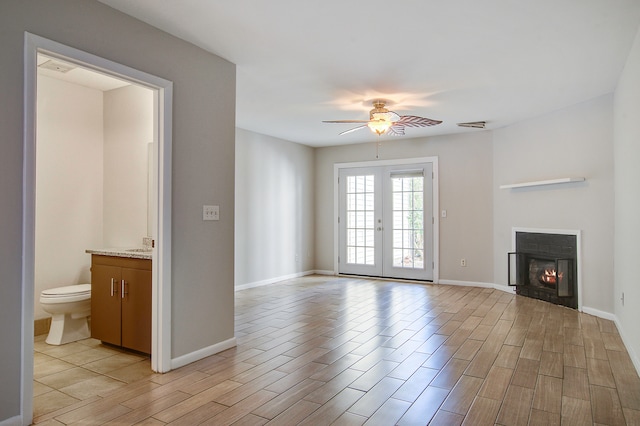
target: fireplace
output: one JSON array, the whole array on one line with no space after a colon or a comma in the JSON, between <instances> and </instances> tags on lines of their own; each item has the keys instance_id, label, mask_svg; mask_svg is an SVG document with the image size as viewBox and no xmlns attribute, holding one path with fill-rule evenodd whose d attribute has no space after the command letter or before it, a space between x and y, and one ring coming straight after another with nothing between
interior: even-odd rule
<instances>
[{"instance_id":1,"label":"fireplace","mask_svg":"<svg viewBox=\"0 0 640 426\"><path fill-rule=\"evenodd\" d=\"M534 298L569 307L574 309L578 309L577 268L578 236L574 234L568 234L514 231L515 251L508 253L508 285L516 287L516 293L523 296Z\"/></svg>"}]
</instances>

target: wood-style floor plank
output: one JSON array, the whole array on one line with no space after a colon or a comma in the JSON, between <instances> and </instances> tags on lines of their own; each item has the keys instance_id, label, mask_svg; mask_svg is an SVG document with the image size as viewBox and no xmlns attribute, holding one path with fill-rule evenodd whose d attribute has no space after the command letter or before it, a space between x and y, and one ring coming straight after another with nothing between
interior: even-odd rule
<instances>
[{"instance_id":1,"label":"wood-style floor plank","mask_svg":"<svg viewBox=\"0 0 640 426\"><path fill-rule=\"evenodd\" d=\"M567 397L563 397L562 402L562 408L561 419L563 425L573 425L578 426L592 424L593 421L592 416L591 402L589 401Z\"/></svg>"},{"instance_id":2,"label":"wood-style floor plank","mask_svg":"<svg viewBox=\"0 0 640 426\"><path fill-rule=\"evenodd\" d=\"M383 281L338 277L310 276L236 292L236 337L238 346L163 375L151 373L149 359L136 354L121 353L92 339L53 349L40 340L36 343L35 424L59 424L222 425L363 425L527 425L640 424L640 379L613 322L543 302L492 289ZM80 390L106 382L113 387L92 390L85 400L78 400Z\"/></svg>"},{"instance_id":3,"label":"wood-style floor plank","mask_svg":"<svg viewBox=\"0 0 640 426\"><path fill-rule=\"evenodd\" d=\"M486 425L493 424L496 420L501 404L501 402L490 398L477 397L471 406L462 424L465 425Z\"/></svg>"},{"instance_id":4,"label":"wood-style floor plank","mask_svg":"<svg viewBox=\"0 0 640 426\"><path fill-rule=\"evenodd\" d=\"M511 425L516 426L528 424L534 390L528 388L512 385L508 389L504 398L502 406L497 419L497 423L501 425Z\"/></svg>"},{"instance_id":5,"label":"wood-style floor plank","mask_svg":"<svg viewBox=\"0 0 640 426\"><path fill-rule=\"evenodd\" d=\"M462 415L465 415L468 411L484 381L480 378L463 375L449 394L441 408L446 411Z\"/></svg>"}]
</instances>

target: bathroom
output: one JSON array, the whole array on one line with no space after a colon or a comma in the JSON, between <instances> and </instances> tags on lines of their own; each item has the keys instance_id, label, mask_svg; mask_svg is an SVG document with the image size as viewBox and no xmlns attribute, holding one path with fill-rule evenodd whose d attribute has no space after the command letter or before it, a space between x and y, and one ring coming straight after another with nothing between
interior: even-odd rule
<instances>
[{"instance_id":1,"label":"bathroom","mask_svg":"<svg viewBox=\"0 0 640 426\"><path fill-rule=\"evenodd\" d=\"M38 54L36 188L36 213L34 325L36 338L36 349L48 354L61 354L72 351L70 344L48 349L43 340L49 330L51 315L43 310L38 297L43 290L91 282L91 255L84 250L112 247L141 247L143 237L151 236L149 214L149 191L151 144L154 139L154 91ZM36 367L34 377L38 381L51 374L64 373L53 368L53 361L50 368ZM46 356L35 356L36 363L50 361ZM48 393L46 388L35 386L35 393Z\"/></svg>"}]
</instances>

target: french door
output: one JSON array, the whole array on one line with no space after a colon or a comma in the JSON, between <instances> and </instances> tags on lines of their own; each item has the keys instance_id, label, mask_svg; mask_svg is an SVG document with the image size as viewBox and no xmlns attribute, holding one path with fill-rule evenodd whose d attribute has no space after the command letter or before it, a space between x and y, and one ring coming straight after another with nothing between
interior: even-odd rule
<instances>
[{"instance_id":1,"label":"french door","mask_svg":"<svg viewBox=\"0 0 640 426\"><path fill-rule=\"evenodd\" d=\"M406 165L344 168L339 170L339 249L338 268L340 273L382 277L433 280L433 210L432 206L433 192L432 163Z\"/></svg>"}]
</instances>

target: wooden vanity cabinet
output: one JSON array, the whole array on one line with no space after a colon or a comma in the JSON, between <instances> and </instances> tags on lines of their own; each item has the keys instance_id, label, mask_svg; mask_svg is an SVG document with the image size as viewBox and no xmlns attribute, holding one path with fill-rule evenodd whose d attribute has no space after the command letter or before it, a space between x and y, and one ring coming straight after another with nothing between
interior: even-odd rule
<instances>
[{"instance_id":1,"label":"wooden vanity cabinet","mask_svg":"<svg viewBox=\"0 0 640 426\"><path fill-rule=\"evenodd\" d=\"M152 283L151 260L99 255L93 254L91 268L92 285L91 306L91 334L93 338L115 345L149 354L151 353L151 327Z\"/></svg>"}]
</instances>

